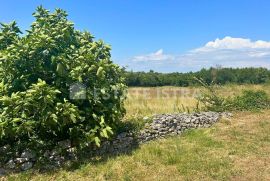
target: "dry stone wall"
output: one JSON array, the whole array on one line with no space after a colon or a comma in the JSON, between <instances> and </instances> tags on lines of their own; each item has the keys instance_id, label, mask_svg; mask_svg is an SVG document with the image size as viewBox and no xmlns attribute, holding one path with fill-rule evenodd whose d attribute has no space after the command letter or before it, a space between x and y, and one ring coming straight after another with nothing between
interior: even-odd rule
<instances>
[{"instance_id":1,"label":"dry stone wall","mask_svg":"<svg viewBox=\"0 0 270 181\"><path fill-rule=\"evenodd\" d=\"M97 147L93 145L89 145L86 153L90 156L103 155L107 154L112 155L117 155L122 153L126 153L130 151L140 144L154 139L163 138L168 135L175 135L183 133L186 129L202 128L209 127L220 120L223 117L229 118L233 115L230 113L204 112L200 113L195 113L189 114L185 113L177 114L165 114L157 115L153 116L151 123L146 123L145 128L137 133L131 132L124 132L117 135L114 139L107 141L102 142L101 146ZM4 160L4 162L0 163L0 176L10 171L22 171L27 170L33 167L37 160L40 160L41 158L37 158L36 153L30 150L26 150L21 153L16 153L15 157ZM71 147L71 144L69 140L65 140L58 143L58 148L51 150L46 150L42 156L42 159L44 159L48 161L50 167L58 167L62 165L65 161L70 160L77 160L76 148ZM10 146L6 145L0 149L1 154L9 155ZM59 150L65 150L65 154L64 154Z\"/></svg>"}]
</instances>

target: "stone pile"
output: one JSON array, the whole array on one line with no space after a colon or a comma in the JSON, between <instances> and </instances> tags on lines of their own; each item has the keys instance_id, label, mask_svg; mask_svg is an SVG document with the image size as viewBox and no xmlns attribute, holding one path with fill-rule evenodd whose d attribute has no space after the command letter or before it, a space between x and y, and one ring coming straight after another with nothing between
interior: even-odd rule
<instances>
[{"instance_id":1,"label":"stone pile","mask_svg":"<svg viewBox=\"0 0 270 181\"><path fill-rule=\"evenodd\" d=\"M9 159L4 162L6 163L0 163L0 176L2 176L8 172L16 172L28 170L32 168L36 162L37 159L46 161L46 165L42 168L51 169L59 167L69 160L78 160L76 153L76 148L71 146L70 140L65 140L58 143L58 145L55 149L49 150L44 151L43 155L37 158L35 152L30 150L26 150L19 154L14 155ZM136 143L134 133L123 132L118 135L112 140L102 142L100 148L93 144L89 145L86 151L87 155L92 156L101 156L106 154L115 155L122 153L126 153L134 147ZM1 149L8 153L9 146L5 146ZM3 153L3 151L0 152Z\"/></svg>"},{"instance_id":2,"label":"stone pile","mask_svg":"<svg viewBox=\"0 0 270 181\"><path fill-rule=\"evenodd\" d=\"M108 154L115 155L128 152L137 145L137 140L135 134L131 132L130 133L126 132L122 132L113 139L109 141L104 141L99 148L94 146L91 149L92 155L101 155Z\"/></svg>"},{"instance_id":3,"label":"stone pile","mask_svg":"<svg viewBox=\"0 0 270 181\"><path fill-rule=\"evenodd\" d=\"M167 114L157 115L153 117L153 121L149 124L147 124L145 129L141 131L139 135L138 136L139 142L144 142L159 138L161 138L167 135L173 135L180 134L184 131L188 129L197 128L209 127L213 124L217 122L221 117L229 117L232 115L229 113L205 112L201 112L203 113L197 113L189 114L185 113L177 114Z\"/></svg>"},{"instance_id":4,"label":"stone pile","mask_svg":"<svg viewBox=\"0 0 270 181\"><path fill-rule=\"evenodd\" d=\"M5 167L6 169L13 170L17 170L19 169L23 171L30 169L33 165L36 160L36 155L33 151L29 150L25 150L20 154L17 153L16 156L16 158L12 159L10 159L6 162ZM4 168L0 169L3 173L3 169ZM1 171L0 174L1 176Z\"/></svg>"}]
</instances>

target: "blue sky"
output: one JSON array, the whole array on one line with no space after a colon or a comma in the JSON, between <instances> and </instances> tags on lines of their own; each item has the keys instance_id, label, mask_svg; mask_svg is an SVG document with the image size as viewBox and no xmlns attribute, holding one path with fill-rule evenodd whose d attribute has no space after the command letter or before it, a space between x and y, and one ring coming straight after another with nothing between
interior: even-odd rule
<instances>
[{"instance_id":1,"label":"blue sky","mask_svg":"<svg viewBox=\"0 0 270 181\"><path fill-rule=\"evenodd\" d=\"M203 67L208 67L218 65L226 67L244 67L249 66L258 67L260 66L270 68L270 1L266 0L173 0L93 0L89 1L83 0L72 1L60 0L56 1L48 0L41 1L37 0L29 0L25 1L17 0L2 0L0 8L0 22L8 22L13 20L17 21L22 30L26 30L34 19L31 15L38 5L42 5L46 8L52 10L56 8L61 8L66 10L69 15L69 19L74 22L77 29L90 31L98 39L102 39L107 43L112 45L112 57L115 63L125 66L135 71L152 69L161 72L173 72L178 71L182 72L198 70Z\"/></svg>"}]
</instances>

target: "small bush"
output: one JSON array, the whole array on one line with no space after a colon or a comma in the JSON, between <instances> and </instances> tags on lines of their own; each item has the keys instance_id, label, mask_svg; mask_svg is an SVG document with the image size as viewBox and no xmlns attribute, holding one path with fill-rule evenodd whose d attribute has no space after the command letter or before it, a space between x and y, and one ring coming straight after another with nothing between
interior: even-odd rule
<instances>
[{"instance_id":1,"label":"small bush","mask_svg":"<svg viewBox=\"0 0 270 181\"><path fill-rule=\"evenodd\" d=\"M222 97L218 95L216 91L217 87L217 85L209 84L207 84L204 80L196 78L196 79L205 89L206 90L202 90L200 95L201 96L197 97L198 101L202 103L204 107L205 110L212 111L221 112L226 110L227 108L228 110L228 103L225 98Z\"/></svg>"},{"instance_id":2,"label":"small bush","mask_svg":"<svg viewBox=\"0 0 270 181\"><path fill-rule=\"evenodd\" d=\"M265 91L261 90L256 91L248 90L244 90L242 94L239 96L237 96L227 101L230 103L231 109L238 110L257 110L269 108L270 104L270 100L269 97Z\"/></svg>"},{"instance_id":3,"label":"small bush","mask_svg":"<svg viewBox=\"0 0 270 181\"><path fill-rule=\"evenodd\" d=\"M204 109L210 111L222 112L223 111L230 111L241 110L239 111L248 110L256 110L265 109L270 107L270 99L266 92L262 90L255 91L253 90L244 90L241 95L238 96L225 98L217 94L216 89L217 89L217 85L210 85L206 83L202 80L201 79L197 79L200 83L202 85L205 87L205 91L202 91L200 96L198 97L198 101L202 103L204 105Z\"/></svg>"},{"instance_id":4,"label":"small bush","mask_svg":"<svg viewBox=\"0 0 270 181\"><path fill-rule=\"evenodd\" d=\"M14 146L20 145L23 148L29 147L34 148L55 145L59 140L70 139L73 145L82 147L94 141L98 146L101 139L109 138L114 130L118 127L119 123L125 112L123 104L126 86L124 85L123 70L112 62L110 56L110 47L101 41L94 41L93 36L88 32L82 32L74 29L73 23L68 21L66 12L57 8L53 13L39 6L33 15L35 19L27 33L19 35L21 32L15 22L8 24L1 24L0 29L0 77L2 81L0 85L0 146L7 144ZM83 86L85 90L83 99L77 99L81 96L70 97L70 87L75 84ZM78 94L83 93L78 90Z\"/></svg>"}]
</instances>

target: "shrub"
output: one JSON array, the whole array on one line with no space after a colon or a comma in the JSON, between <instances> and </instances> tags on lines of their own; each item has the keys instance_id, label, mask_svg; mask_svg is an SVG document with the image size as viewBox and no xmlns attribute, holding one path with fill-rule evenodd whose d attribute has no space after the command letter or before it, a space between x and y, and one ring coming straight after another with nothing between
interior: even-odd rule
<instances>
[{"instance_id":1,"label":"shrub","mask_svg":"<svg viewBox=\"0 0 270 181\"><path fill-rule=\"evenodd\" d=\"M230 111L241 110L239 111L248 110L256 110L265 109L270 107L270 99L266 92L262 90L255 91L253 90L244 90L239 96L231 97L226 98L221 96L216 92L217 88L217 85L207 84L204 80L196 78L196 79L205 89L205 91L201 91L201 95L197 98L199 102L200 102L205 106L203 107L205 110L212 111L221 112L226 111Z\"/></svg>"},{"instance_id":2,"label":"shrub","mask_svg":"<svg viewBox=\"0 0 270 181\"><path fill-rule=\"evenodd\" d=\"M33 15L35 19L27 33L19 35L21 32L15 22L8 24L1 24L0 35L0 75L2 82L0 85L0 110L1 114L0 119L0 146L8 143L14 145L21 145L24 147L32 146L30 147L54 145L58 141L66 139L71 139L73 146L84 146L89 143L94 142L98 145L101 139L108 138L112 135L112 131L116 129L125 112L123 105L125 88L123 74L123 70L112 62L110 58L110 47L101 41L94 41L93 36L88 32L82 32L74 29L73 23L68 21L66 12L57 8L53 13L39 6ZM74 99L74 97L70 97L70 86L76 84L82 85L86 87L84 99Z\"/></svg>"},{"instance_id":3,"label":"shrub","mask_svg":"<svg viewBox=\"0 0 270 181\"><path fill-rule=\"evenodd\" d=\"M205 89L206 90L202 90L200 96L197 97L198 101L202 103L204 107L202 107L206 110L211 111L221 112L224 111L229 108L227 107L229 106L227 101L226 100L226 99L221 96L220 97L216 91L217 87L217 85L209 84L207 84L204 80L196 78L195 78Z\"/></svg>"},{"instance_id":4,"label":"shrub","mask_svg":"<svg viewBox=\"0 0 270 181\"><path fill-rule=\"evenodd\" d=\"M231 109L240 110L257 110L269 108L270 104L270 100L269 97L265 91L261 90L256 91L250 90L244 90L242 94L233 98L230 98L232 99L227 101L230 102L231 108Z\"/></svg>"}]
</instances>

